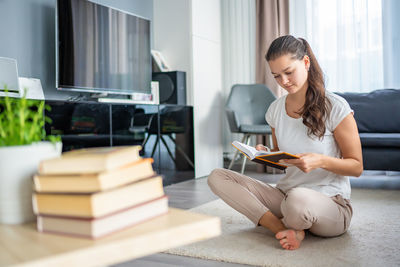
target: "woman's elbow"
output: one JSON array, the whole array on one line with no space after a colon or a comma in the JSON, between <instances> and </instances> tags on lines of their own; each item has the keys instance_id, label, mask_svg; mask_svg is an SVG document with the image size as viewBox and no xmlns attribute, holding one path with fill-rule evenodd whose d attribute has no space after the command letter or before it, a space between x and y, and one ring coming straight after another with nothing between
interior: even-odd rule
<instances>
[{"instance_id":1,"label":"woman's elbow","mask_svg":"<svg viewBox=\"0 0 400 267\"><path fill-rule=\"evenodd\" d=\"M362 174L364 169L363 168L363 162L361 162L363 161L359 162L357 167L355 168L355 172L353 176L358 177L360 177Z\"/></svg>"}]
</instances>

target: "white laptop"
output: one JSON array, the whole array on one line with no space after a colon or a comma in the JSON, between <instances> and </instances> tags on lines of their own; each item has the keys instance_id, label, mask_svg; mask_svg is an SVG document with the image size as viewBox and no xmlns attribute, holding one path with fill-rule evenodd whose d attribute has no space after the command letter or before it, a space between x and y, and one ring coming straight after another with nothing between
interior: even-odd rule
<instances>
[{"instance_id":1,"label":"white laptop","mask_svg":"<svg viewBox=\"0 0 400 267\"><path fill-rule=\"evenodd\" d=\"M3 57L0 57L0 96L4 96L6 87L8 91L8 95L12 97L20 97L21 95L19 84L17 65L17 61L15 59Z\"/></svg>"}]
</instances>

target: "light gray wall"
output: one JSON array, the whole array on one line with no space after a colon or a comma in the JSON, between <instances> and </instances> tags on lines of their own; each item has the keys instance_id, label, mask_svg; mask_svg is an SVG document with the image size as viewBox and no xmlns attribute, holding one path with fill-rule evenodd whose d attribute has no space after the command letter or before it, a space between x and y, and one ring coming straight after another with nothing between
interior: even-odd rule
<instances>
[{"instance_id":1,"label":"light gray wall","mask_svg":"<svg viewBox=\"0 0 400 267\"><path fill-rule=\"evenodd\" d=\"M171 70L177 70L186 72L186 100L188 105L193 105L192 84L191 53L192 55L191 38L191 1L185 0L153 0L153 25L154 49L160 51Z\"/></svg>"},{"instance_id":2,"label":"light gray wall","mask_svg":"<svg viewBox=\"0 0 400 267\"><path fill-rule=\"evenodd\" d=\"M223 166L222 133L222 108L224 104L221 100L222 93L221 36L220 26L221 22L221 0L154 0L154 48L162 52L172 69L187 71L190 78L188 88L188 103L193 105L194 117L195 178L206 176L214 169Z\"/></svg>"},{"instance_id":3,"label":"light gray wall","mask_svg":"<svg viewBox=\"0 0 400 267\"><path fill-rule=\"evenodd\" d=\"M15 58L18 64L19 76L36 78L40 79L47 99L66 99L77 94L65 92L56 91L55 86L55 8L56 0L0 0L0 57L6 57ZM132 13L151 20L153 19L153 0L93 0L93 2L108 6Z\"/></svg>"}]
</instances>

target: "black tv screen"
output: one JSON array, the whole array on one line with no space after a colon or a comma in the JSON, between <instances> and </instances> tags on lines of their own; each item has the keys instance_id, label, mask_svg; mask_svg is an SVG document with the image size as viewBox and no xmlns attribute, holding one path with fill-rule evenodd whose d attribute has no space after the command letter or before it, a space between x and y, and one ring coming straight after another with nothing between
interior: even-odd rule
<instances>
[{"instance_id":1,"label":"black tv screen","mask_svg":"<svg viewBox=\"0 0 400 267\"><path fill-rule=\"evenodd\" d=\"M57 67L56 88L63 90L73 90L91 92L103 92L121 94L131 94L135 92L150 93L151 73L150 30L150 21L144 18L85 0L57 0L56 34L57 44L56 55Z\"/></svg>"}]
</instances>

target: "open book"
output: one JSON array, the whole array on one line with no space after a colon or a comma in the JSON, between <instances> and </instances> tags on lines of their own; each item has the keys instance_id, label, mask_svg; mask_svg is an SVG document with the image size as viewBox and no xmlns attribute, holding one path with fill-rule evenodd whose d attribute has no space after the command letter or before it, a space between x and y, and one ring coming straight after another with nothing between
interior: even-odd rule
<instances>
[{"instance_id":1,"label":"open book","mask_svg":"<svg viewBox=\"0 0 400 267\"><path fill-rule=\"evenodd\" d=\"M291 159L300 158L297 156L286 152L280 151L270 152L262 150L257 150L253 147L242 143L237 141L235 141L231 144L242 153L250 160L259 163L279 169L284 170L290 165L282 163L277 163L282 159Z\"/></svg>"}]
</instances>

